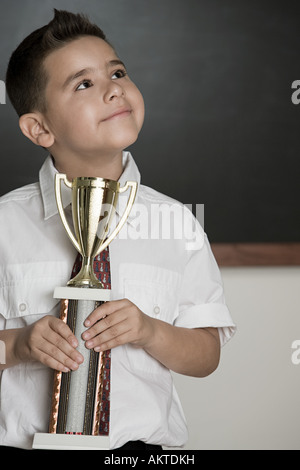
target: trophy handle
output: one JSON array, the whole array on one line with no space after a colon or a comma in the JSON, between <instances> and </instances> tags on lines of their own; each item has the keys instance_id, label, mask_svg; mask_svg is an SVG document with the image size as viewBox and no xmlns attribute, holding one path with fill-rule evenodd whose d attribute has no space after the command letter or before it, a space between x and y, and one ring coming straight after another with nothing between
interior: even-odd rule
<instances>
[{"instance_id":1,"label":"trophy handle","mask_svg":"<svg viewBox=\"0 0 300 470\"><path fill-rule=\"evenodd\" d=\"M60 216L65 229L67 233L73 244L79 253L81 253L81 250L78 242L77 241L70 228L66 218L62 202L61 191L61 180L64 180L63 181L67 187L72 188L72 183L68 180L66 175L64 174L56 174L55 179L55 192L57 205Z\"/></svg>"},{"instance_id":2,"label":"trophy handle","mask_svg":"<svg viewBox=\"0 0 300 470\"><path fill-rule=\"evenodd\" d=\"M127 219L132 208L135 198L137 190L137 182L129 181L121 188L119 189L119 193L121 193L126 192L129 187L131 187L130 194L128 199L126 208L123 215L120 220L118 224L110 235L100 247L95 256L102 252L116 236L119 232L123 226Z\"/></svg>"}]
</instances>

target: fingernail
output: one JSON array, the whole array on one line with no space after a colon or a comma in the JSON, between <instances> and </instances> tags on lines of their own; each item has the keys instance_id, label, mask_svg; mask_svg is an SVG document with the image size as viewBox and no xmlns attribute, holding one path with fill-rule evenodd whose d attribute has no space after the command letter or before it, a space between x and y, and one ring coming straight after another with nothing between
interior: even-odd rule
<instances>
[{"instance_id":1,"label":"fingernail","mask_svg":"<svg viewBox=\"0 0 300 470\"><path fill-rule=\"evenodd\" d=\"M82 335L82 336L84 340L88 340L90 337L91 336L90 333L86 332L85 331Z\"/></svg>"},{"instance_id":2,"label":"fingernail","mask_svg":"<svg viewBox=\"0 0 300 470\"><path fill-rule=\"evenodd\" d=\"M81 364L81 362L82 364L84 360L83 357L78 355L77 357L76 355L76 359L77 363Z\"/></svg>"},{"instance_id":3,"label":"fingernail","mask_svg":"<svg viewBox=\"0 0 300 470\"><path fill-rule=\"evenodd\" d=\"M89 326L91 322L88 320L86 320L84 324L85 326Z\"/></svg>"}]
</instances>

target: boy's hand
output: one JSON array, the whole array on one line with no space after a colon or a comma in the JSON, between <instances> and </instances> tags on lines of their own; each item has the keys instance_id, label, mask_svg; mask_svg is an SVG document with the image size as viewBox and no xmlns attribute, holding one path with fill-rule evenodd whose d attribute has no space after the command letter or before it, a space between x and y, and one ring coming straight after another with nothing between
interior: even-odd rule
<instances>
[{"instance_id":1,"label":"boy's hand","mask_svg":"<svg viewBox=\"0 0 300 470\"><path fill-rule=\"evenodd\" d=\"M165 367L178 373L196 377L205 377L214 371L218 365L220 356L220 342L218 329L211 327L194 329L175 326L161 320L146 315L135 305L126 299L105 303L96 309L86 318L85 325L88 329L81 336L86 342L86 347L98 351L104 351L128 343L144 349L150 355Z\"/></svg>"},{"instance_id":2,"label":"boy's hand","mask_svg":"<svg viewBox=\"0 0 300 470\"><path fill-rule=\"evenodd\" d=\"M76 370L83 361L82 355L76 349L78 345L78 341L68 326L61 320L55 317L47 315L33 324L24 328L20 329L20 335L16 343L15 350L15 354L21 362L31 360L36 360L53 369L65 372L72 370Z\"/></svg>"},{"instance_id":3,"label":"boy's hand","mask_svg":"<svg viewBox=\"0 0 300 470\"><path fill-rule=\"evenodd\" d=\"M145 347L152 335L153 331L153 323L151 318L143 313L137 306L127 299L112 301L105 303L93 311L88 317L85 322L85 326L90 328L83 333L82 337L86 342L86 347L89 349L93 348L96 351L104 351L126 343L130 343L139 347Z\"/></svg>"}]
</instances>

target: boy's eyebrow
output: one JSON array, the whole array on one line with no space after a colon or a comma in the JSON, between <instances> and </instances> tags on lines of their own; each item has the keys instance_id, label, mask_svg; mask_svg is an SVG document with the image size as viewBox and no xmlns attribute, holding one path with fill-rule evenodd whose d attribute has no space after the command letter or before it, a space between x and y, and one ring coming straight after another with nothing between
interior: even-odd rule
<instances>
[{"instance_id":1,"label":"boy's eyebrow","mask_svg":"<svg viewBox=\"0 0 300 470\"><path fill-rule=\"evenodd\" d=\"M63 85L63 89L67 88L67 86L75 80L85 75L96 71L95 70L94 68L85 68L75 73L68 76ZM120 65L126 68L123 62L119 59L115 59L110 61L109 61L107 65L110 67L118 65Z\"/></svg>"},{"instance_id":2,"label":"boy's eyebrow","mask_svg":"<svg viewBox=\"0 0 300 470\"><path fill-rule=\"evenodd\" d=\"M79 78L87 74L95 71L95 69L89 68L80 70L79 71L68 76L68 78L64 81L63 88L63 89L67 88L68 85L78 78Z\"/></svg>"},{"instance_id":3,"label":"boy's eyebrow","mask_svg":"<svg viewBox=\"0 0 300 470\"><path fill-rule=\"evenodd\" d=\"M73 74L69 75L63 84L62 88L64 89L73 81L87 74L95 71L95 69L91 68L85 68Z\"/></svg>"},{"instance_id":4,"label":"boy's eyebrow","mask_svg":"<svg viewBox=\"0 0 300 470\"><path fill-rule=\"evenodd\" d=\"M112 60L108 62L108 65L111 66L120 65L124 67L126 70L125 64L119 59L114 59L116 60Z\"/></svg>"}]
</instances>

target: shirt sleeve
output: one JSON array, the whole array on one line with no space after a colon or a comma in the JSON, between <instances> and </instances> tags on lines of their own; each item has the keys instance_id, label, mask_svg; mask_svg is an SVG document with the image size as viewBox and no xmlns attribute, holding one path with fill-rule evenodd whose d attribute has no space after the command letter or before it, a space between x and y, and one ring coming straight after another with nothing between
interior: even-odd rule
<instances>
[{"instance_id":1,"label":"shirt sleeve","mask_svg":"<svg viewBox=\"0 0 300 470\"><path fill-rule=\"evenodd\" d=\"M236 328L225 302L223 287L220 271L210 247L206 234L204 234L202 246L198 249L189 252L189 258L185 268L180 294L179 313L174 324L177 326L189 328L202 328L213 327L218 328L221 345L222 346L232 337L235 332Z\"/></svg>"}]
</instances>

